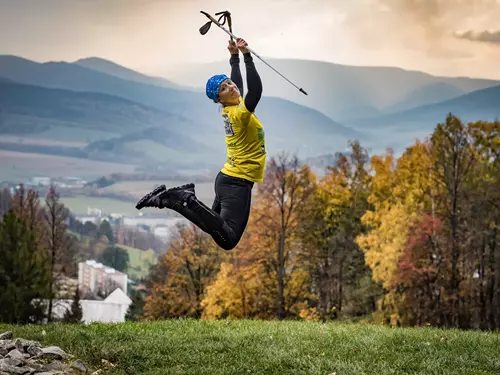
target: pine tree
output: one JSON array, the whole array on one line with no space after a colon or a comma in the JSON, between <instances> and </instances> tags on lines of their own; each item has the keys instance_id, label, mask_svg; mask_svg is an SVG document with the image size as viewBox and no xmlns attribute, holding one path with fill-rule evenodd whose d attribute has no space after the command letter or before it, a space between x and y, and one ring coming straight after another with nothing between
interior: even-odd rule
<instances>
[{"instance_id":1,"label":"pine tree","mask_svg":"<svg viewBox=\"0 0 500 375\"><path fill-rule=\"evenodd\" d=\"M127 311L125 318L125 320L130 321L137 321L143 316L144 310L145 297L144 292L140 290L136 290L132 297L132 302Z\"/></svg>"},{"instance_id":2,"label":"pine tree","mask_svg":"<svg viewBox=\"0 0 500 375\"><path fill-rule=\"evenodd\" d=\"M111 267L121 272L126 272L128 268L129 264L129 256L127 251L119 246L114 246L112 245L105 248L98 258L98 261L109 267Z\"/></svg>"},{"instance_id":3,"label":"pine tree","mask_svg":"<svg viewBox=\"0 0 500 375\"><path fill-rule=\"evenodd\" d=\"M67 309L64 316L63 321L66 323L81 323L82 321L83 313L82 308L80 302L80 297L79 288L77 287L75 291L75 293L70 309Z\"/></svg>"},{"instance_id":4,"label":"pine tree","mask_svg":"<svg viewBox=\"0 0 500 375\"><path fill-rule=\"evenodd\" d=\"M100 225L98 229L96 235L98 240L101 236L106 236L108 240L111 245L115 244L115 239L113 234L113 230L110 224L107 220L103 220Z\"/></svg>"},{"instance_id":5,"label":"pine tree","mask_svg":"<svg viewBox=\"0 0 500 375\"><path fill-rule=\"evenodd\" d=\"M0 221L0 261L0 321L7 323L34 323L43 321L44 317L43 299L47 297L50 280L49 275L48 259L45 252L39 250L35 233L31 230L27 219L19 215L13 210L9 210Z\"/></svg>"}]
</instances>

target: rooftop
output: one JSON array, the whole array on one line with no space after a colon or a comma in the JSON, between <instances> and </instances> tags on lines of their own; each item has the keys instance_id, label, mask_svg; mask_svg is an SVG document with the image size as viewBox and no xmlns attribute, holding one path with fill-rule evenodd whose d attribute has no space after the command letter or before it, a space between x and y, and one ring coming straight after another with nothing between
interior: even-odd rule
<instances>
[{"instance_id":1,"label":"rooftop","mask_svg":"<svg viewBox=\"0 0 500 375\"><path fill-rule=\"evenodd\" d=\"M111 273L122 274L122 272L118 271L115 269L111 267L106 266L94 260L88 260L84 263L88 266L97 269L102 269L107 273Z\"/></svg>"}]
</instances>

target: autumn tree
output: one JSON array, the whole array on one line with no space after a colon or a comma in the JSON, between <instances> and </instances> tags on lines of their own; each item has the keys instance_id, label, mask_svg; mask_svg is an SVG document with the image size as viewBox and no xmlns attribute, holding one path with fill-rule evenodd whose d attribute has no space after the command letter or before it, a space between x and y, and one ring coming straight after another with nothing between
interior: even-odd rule
<instances>
[{"instance_id":1,"label":"autumn tree","mask_svg":"<svg viewBox=\"0 0 500 375\"><path fill-rule=\"evenodd\" d=\"M463 245L466 239L464 238L466 221L467 192L466 187L474 160L474 154L471 149L471 138L467 128L462 124L460 120L450 114L444 124L438 124L431 138L430 156L433 167L433 174L442 199L439 206L443 218L447 223L445 230L449 229L450 253L450 270L448 294L450 310L450 326L459 326L460 302L459 292L462 277L459 263L464 253Z\"/></svg>"},{"instance_id":2,"label":"autumn tree","mask_svg":"<svg viewBox=\"0 0 500 375\"><path fill-rule=\"evenodd\" d=\"M440 219L427 215L413 222L409 227L409 234L401 255L398 261L393 290L397 290L404 295L400 303L400 322L405 325L423 325L428 324L439 326L444 323L446 316L446 309L443 309L443 297L442 292L446 287L446 274L442 271L443 259L437 254L441 254L443 245L441 233L442 227Z\"/></svg>"},{"instance_id":3,"label":"autumn tree","mask_svg":"<svg viewBox=\"0 0 500 375\"><path fill-rule=\"evenodd\" d=\"M167 250L159 259L153 270L148 282L148 294L145 301L144 310L144 318L149 319L184 317L191 317L200 318L202 314L201 304L207 287L214 279L218 273L221 262L227 253L220 250L211 237L206 234L193 225L178 225L178 234L171 242Z\"/></svg>"},{"instance_id":4,"label":"autumn tree","mask_svg":"<svg viewBox=\"0 0 500 375\"><path fill-rule=\"evenodd\" d=\"M202 302L203 313L202 318L209 319L222 319L226 318L237 319L253 318L260 319L273 319L276 315L276 298L277 288L275 267L273 261L276 253L272 242L266 237L262 237L262 231L260 217L254 213L254 209L259 212L260 202L255 200L245 233L237 247L227 254L225 261L221 263L220 269L212 283L207 286L205 296ZM288 288L294 289L294 285L288 284L285 294L289 295ZM303 293L303 290L296 290L294 294Z\"/></svg>"},{"instance_id":5,"label":"autumn tree","mask_svg":"<svg viewBox=\"0 0 500 375\"><path fill-rule=\"evenodd\" d=\"M474 286L475 296L471 296L475 301L477 326L482 329L500 329L500 232L499 228L500 218L500 163L500 121L491 122L479 121L468 125L475 154L474 174L469 187L469 200L472 204L470 214L474 221L469 221L469 226L475 234L474 239L471 243L475 244L475 252L473 252L476 261L472 263L474 268L470 274L476 275L476 282Z\"/></svg>"},{"instance_id":6,"label":"autumn tree","mask_svg":"<svg viewBox=\"0 0 500 375\"><path fill-rule=\"evenodd\" d=\"M394 324L401 324L402 315L400 311L401 301L404 297L398 288L398 265L408 240L410 225L427 211L428 202L432 202L433 193L431 187L431 173L425 144L419 142L408 148L397 161L390 149L384 156L372 156L371 161L371 169L374 173L371 183L371 188L368 200L371 206L362 216L361 220L368 230L357 237L356 241L364 252L366 262L372 271L374 280L380 283L384 289L384 293L378 301L378 311L374 319Z\"/></svg>"},{"instance_id":7,"label":"autumn tree","mask_svg":"<svg viewBox=\"0 0 500 375\"><path fill-rule=\"evenodd\" d=\"M385 290L384 296L379 302L379 310L384 320L396 324L421 324L425 322L441 326L468 328L492 328L498 326L498 292L500 269L498 260L499 184L498 140L499 122L478 122L465 124L450 113L444 123L439 123L430 138L408 147L396 163L391 153L384 158L376 156L372 158L373 181L369 200L375 207L364 214L363 221L371 230L357 239L373 272L374 279L381 282Z\"/></svg>"},{"instance_id":8,"label":"autumn tree","mask_svg":"<svg viewBox=\"0 0 500 375\"><path fill-rule=\"evenodd\" d=\"M326 175L319 182L317 188L308 203L301 208L301 218L302 228L301 237L308 250L308 257L311 268L310 272L313 277L318 300L317 312L322 320L338 318L347 305L347 316L360 316L368 314L375 308L376 294L380 293L376 284L371 278L370 270L365 263L364 255L355 240L358 235L367 231L360 219L369 207L368 198L371 180L367 170L368 155L358 142L352 142L349 154L337 153L334 165L328 167Z\"/></svg>"},{"instance_id":9,"label":"autumn tree","mask_svg":"<svg viewBox=\"0 0 500 375\"><path fill-rule=\"evenodd\" d=\"M40 204L40 200L38 192L32 189L26 190L23 184L21 184L12 197L11 207L15 211L17 215L26 219L30 230L34 236L34 241L36 242L38 251L46 251L48 238L47 225L43 211Z\"/></svg>"},{"instance_id":10,"label":"autumn tree","mask_svg":"<svg viewBox=\"0 0 500 375\"><path fill-rule=\"evenodd\" d=\"M49 285L49 296L48 317L49 323L52 319L52 315L54 300L57 293L57 286L62 277L68 275L71 271L76 272L76 266L74 262L74 244L71 237L67 233L67 220L69 213L65 206L60 201L59 195L56 191L54 186L51 186L46 198L46 206L44 212L47 225L47 248L50 261L50 271L51 279Z\"/></svg>"},{"instance_id":11,"label":"autumn tree","mask_svg":"<svg viewBox=\"0 0 500 375\"><path fill-rule=\"evenodd\" d=\"M257 186L256 201L253 211L258 227L259 240L269 249L276 249L275 254L269 253L268 260L275 270L277 286L276 307L276 315L278 319L283 319L290 313L290 309L301 296L295 293L307 284L307 273L298 260L300 249L300 244L298 240L299 222L298 212L300 207L305 204L308 198L314 189L315 177L307 165L301 165L296 155L291 157L285 153L281 153L275 158L271 158L266 167L266 173L263 183ZM289 289L288 302L286 294L286 286L287 282L298 284L299 288Z\"/></svg>"}]
</instances>

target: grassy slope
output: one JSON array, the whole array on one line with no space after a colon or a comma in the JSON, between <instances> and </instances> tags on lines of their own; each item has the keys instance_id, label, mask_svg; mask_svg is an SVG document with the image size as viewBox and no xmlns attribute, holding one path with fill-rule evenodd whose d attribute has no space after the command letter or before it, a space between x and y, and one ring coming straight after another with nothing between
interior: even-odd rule
<instances>
[{"instance_id":1,"label":"grassy slope","mask_svg":"<svg viewBox=\"0 0 500 375\"><path fill-rule=\"evenodd\" d=\"M129 258L129 264L128 268L126 272L129 278L136 280L147 277L149 273L149 269L152 264L156 264L158 258L152 249L147 250L147 251L119 244L117 246L127 251ZM81 241L88 244L90 239L89 237L80 235L71 231L67 231L75 236ZM103 251L107 245L99 243L99 251Z\"/></svg>"},{"instance_id":2,"label":"grassy slope","mask_svg":"<svg viewBox=\"0 0 500 375\"><path fill-rule=\"evenodd\" d=\"M109 360L116 366L105 374L165 375L170 374L252 374L383 375L393 374L460 375L498 374L500 370L500 334L494 333L434 329L430 328L408 329L392 329L387 327L353 324L321 324L305 322L209 321L176 320L152 323L97 324L74 326L57 325L16 327L0 325L0 331L12 330L15 336L38 340L44 345L56 345L82 359L94 369L101 365L101 359ZM41 331L46 330L46 335L42 342Z\"/></svg>"},{"instance_id":3,"label":"grassy slope","mask_svg":"<svg viewBox=\"0 0 500 375\"><path fill-rule=\"evenodd\" d=\"M155 264L157 260L157 256L152 249L146 251L138 249L123 245L119 245L117 246L126 250L129 256L129 266L126 272L130 278L137 280L147 277L149 273L149 269L150 265Z\"/></svg>"}]
</instances>

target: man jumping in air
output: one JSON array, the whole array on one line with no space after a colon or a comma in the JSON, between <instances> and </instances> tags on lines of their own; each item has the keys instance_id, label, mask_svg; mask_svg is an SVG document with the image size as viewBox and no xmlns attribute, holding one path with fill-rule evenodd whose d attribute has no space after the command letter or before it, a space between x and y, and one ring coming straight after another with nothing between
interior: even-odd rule
<instances>
[{"instance_id":1,"label":"man jumping in air","mask_svg":"<svg viewBox=\"0 0 500 375\"><path fill-rule=\"evenodd\" d=\"M266 151L263 126L254 113L262 94L262 83L254 64L251 54L247 49L247 43L239 37L236 43L230 39L228 47L230 53L231 79L224 74L212 76L206 83L206 94L208 98L221 105L227 149L227 160L215 180L215 199L211 209L197 199L193 183L168 189L163 184L145 196L137 203L136 208L140 209L144 207L169 208L179 213L210 235L222 249L231 250L238 244L247 225L250 212L251 194L254 183L263 181L266 158ZM248 92L244 99L243 82L239 66L240 62L239 51L242 52L246 68Z\"/></svg>"}]
</instances>

